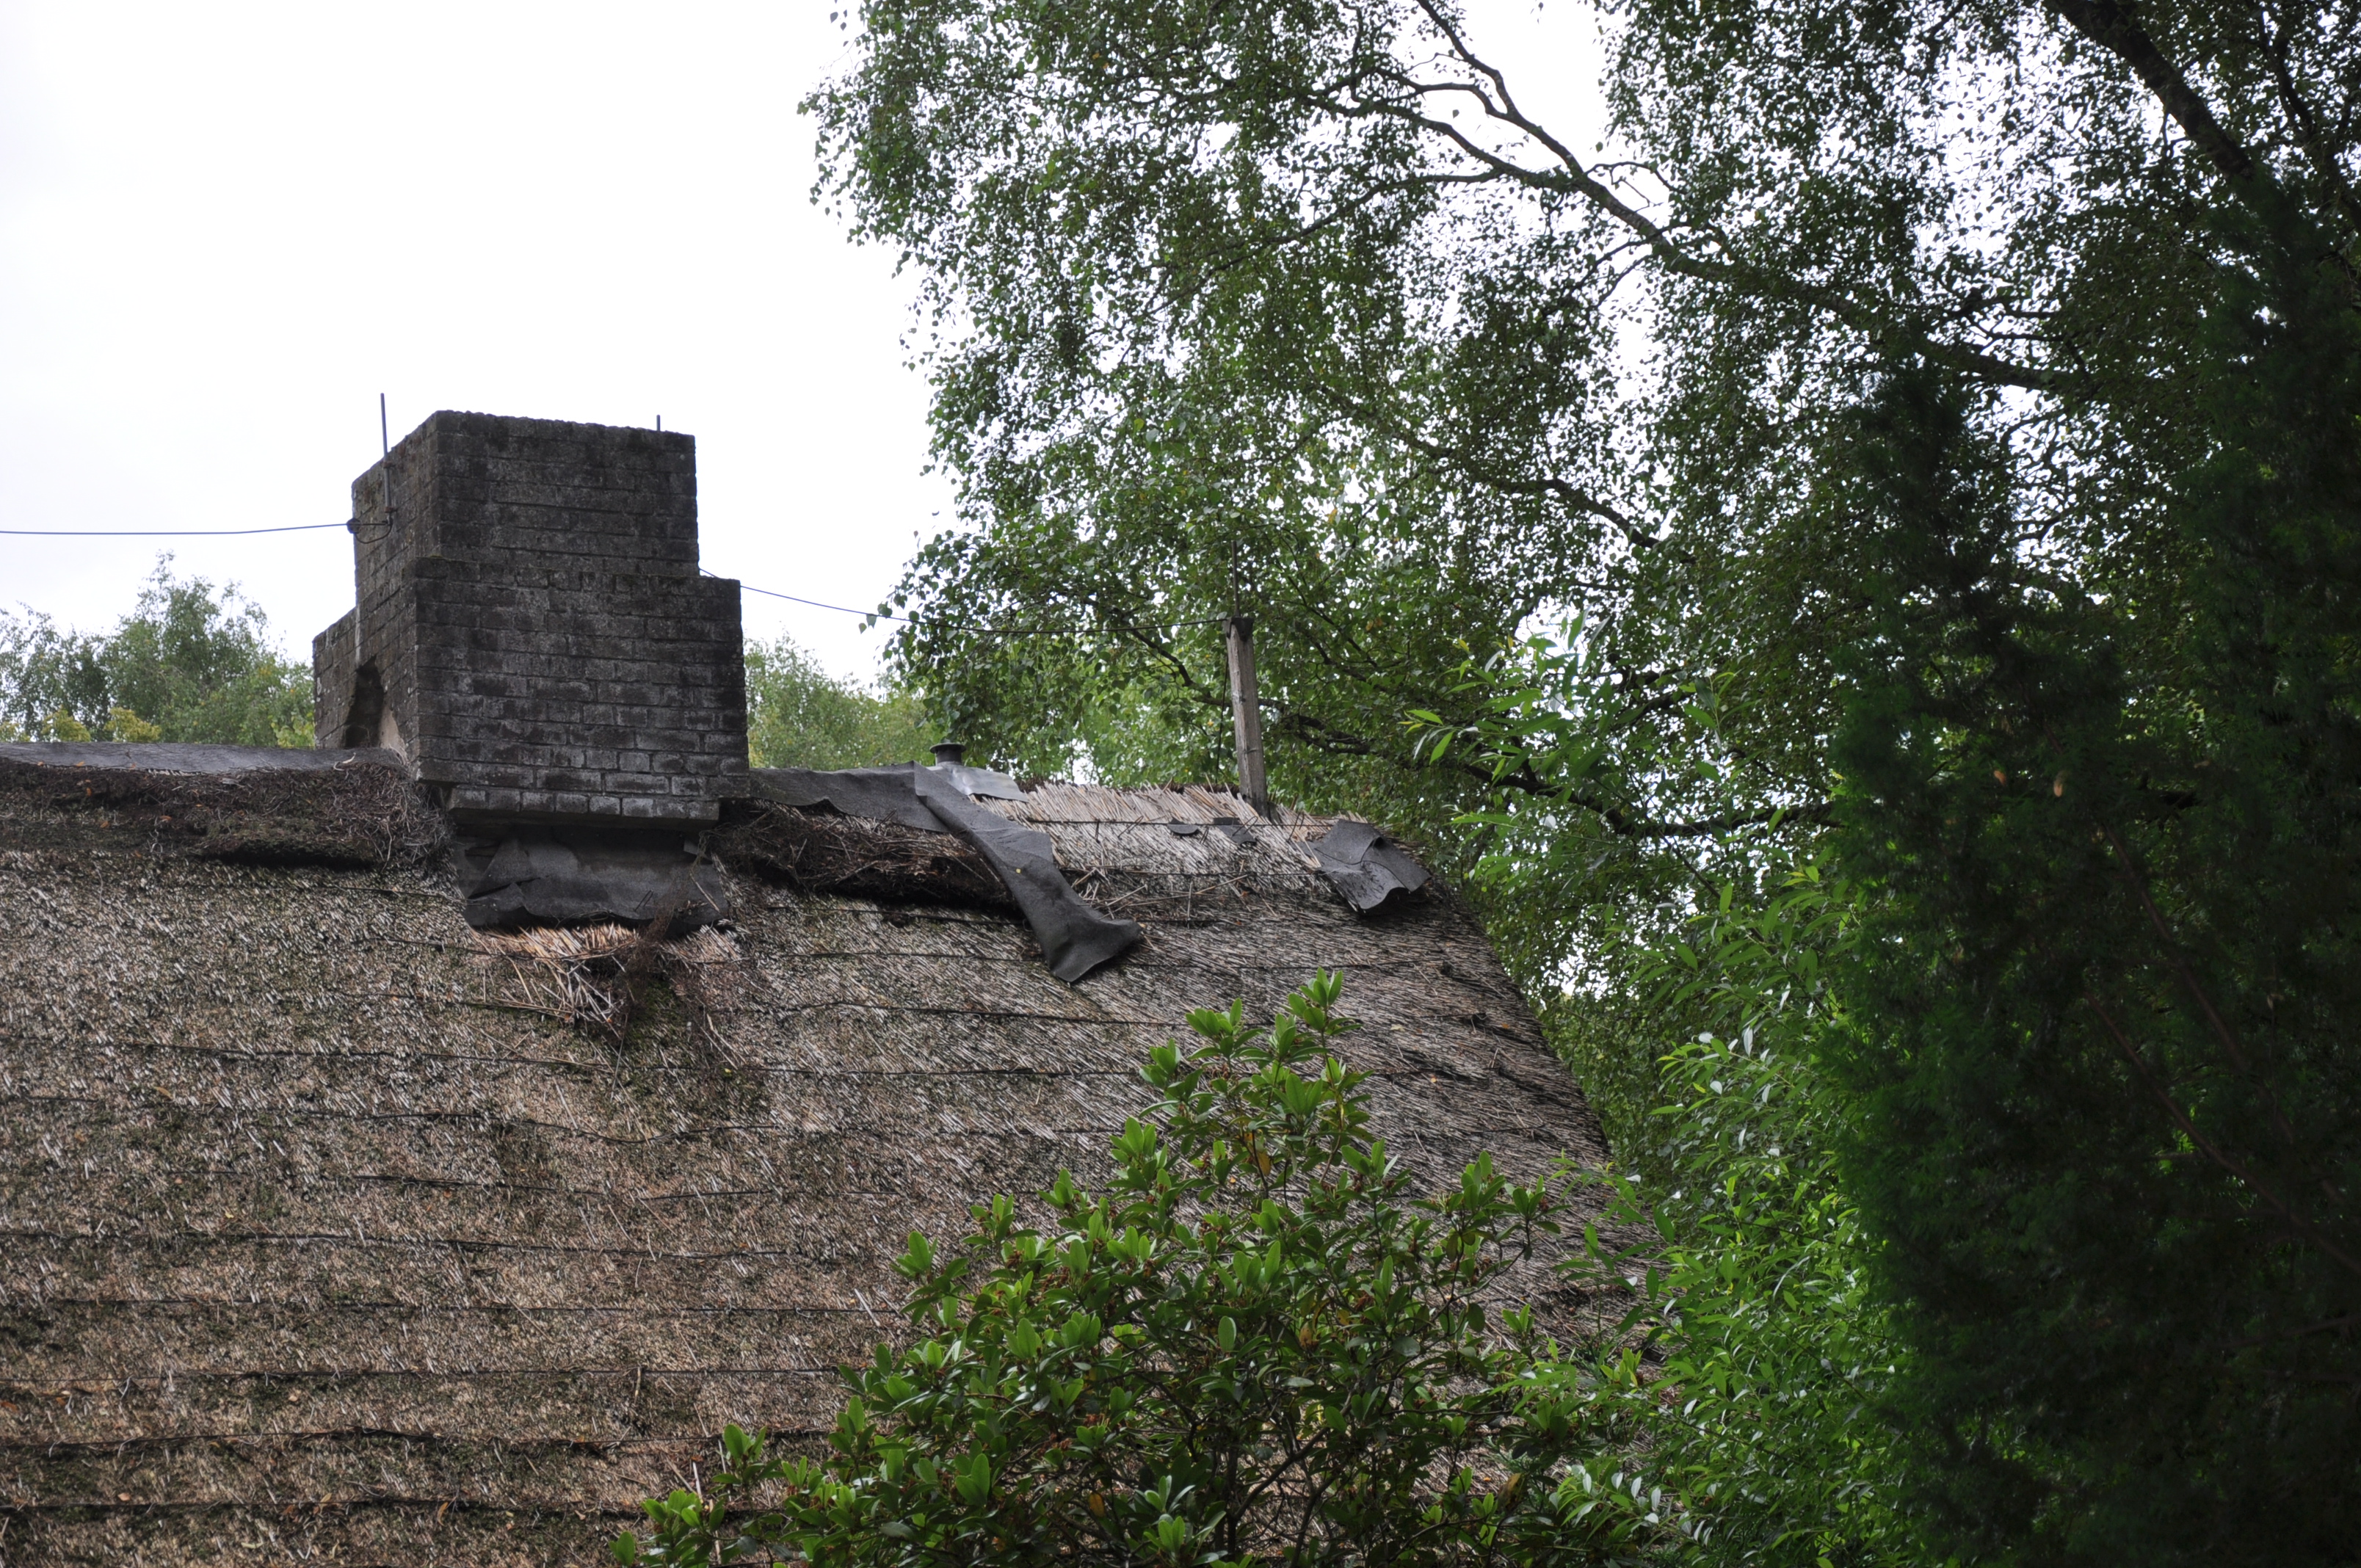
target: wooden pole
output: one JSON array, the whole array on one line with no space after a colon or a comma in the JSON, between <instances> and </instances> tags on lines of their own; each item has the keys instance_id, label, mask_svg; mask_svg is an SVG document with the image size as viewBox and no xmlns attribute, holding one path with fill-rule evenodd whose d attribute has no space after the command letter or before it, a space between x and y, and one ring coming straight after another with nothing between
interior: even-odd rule
<instances>
[{"instance_id":1,"label":"wooden pole","mask_svg":"<svg viewBox=\"0 0 2361 1568\"><path fill-rule=\"evenodd\" d=\"M1268 817L1271 813L1267 784L1253 641L1252 618L1235 614L1227 622L1227 644L1235 740L1242 792L1259 815Z\"/></svg>"}]
</instances>

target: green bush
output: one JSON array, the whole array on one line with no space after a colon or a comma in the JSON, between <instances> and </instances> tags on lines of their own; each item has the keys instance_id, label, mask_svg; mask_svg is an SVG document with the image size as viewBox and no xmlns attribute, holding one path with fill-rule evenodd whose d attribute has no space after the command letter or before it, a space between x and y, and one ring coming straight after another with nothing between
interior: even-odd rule
<instances>
[{"instance_id":1,"label":"green bush","mask_svg":"<svg viewBox=\"0 0 2361 1568\"><path fill-rule=\"evenodd\" d=\"M186 741L294 747L313 745L312 685L308 664L283 660L269 638L264 613L230 584L218 589L204 578L175 578L168 556L159 558L129 615L104 635L61 630L49 617L27 609L0 613L0 740Z\"/></svg>"},{"instance_id":2,"label":"green bush","mask_svg":"<svg viewBox=\"0 0 2361 1568\"><path fill-rule=\"evenodd\" d=\"M898 1266L910 1282L915 1342L848 1376L852 1392L824 1459L783 1454L731 1426L719 1474L645 1506L653 1531L615 1543L623 1563L688 1565L806 1559L816 1564L1017 1563L1585 1564L1633 1560L1680 1540L1657 1495L1616 1460L1624 1407L1496 1290L1559 1224L1563 1186L1510 1184L1482 1157L1446 1191L1423 1199L1367 1126L1363 1076L1337 1058L1339 981L1325 974L1291 998L1268 1031L1246 1026L1241 1007L1191 1014L1196 1047L1159 1047L1143 1074L1163 1098L1115 1137L1111 1190L1093 1197L1064 1173L1041 1198L1050 1223L1032 1228L1005 1196L973 1208L977 1230L952 1248L915 1234Z\"/></svg>"},{"instance_id":3,"label":"green bush","mask_svg":"<svg viewBox=\"0 0 2361 1568\"><path fill-rule=\"evenodd\" d=\"M1808 862L1750 905L1730 887L1637 977L1655 981L1654 1018L1711 1024L1661 1058L1657 1181L1612 1176L1609 1222L1642 1243L1625 1251L1591 1243L1587 1255L1596 1275L1633 1284L1641 1299L1631 1318L1660 1359L1645 1378L1635 1360L1607 1380L1645 1437L1652 1467L1679 1497L1699 1563L1814 1565L1932 1563L1905 1508L1908 1454L1890 1391L1905 1350L1871 1277L1874 1247L1838 1175L1846 1107L1823 1063L1848 1018L1829 979L1857 948L1861 889L1828 881Z\"/></svg>"},{"instance_id":4,"label":"green bush","mask_svg":"<svg viewBox=\"0 0 2361 1568\"><path fill-rule=\"evenodd\" d=\"M1715 762L1731 698L1726 681L1674 688L1694 740L1675 751L1617 724L1576 628L1564 644L1544 638L1466 671L1481 719L1447 727L1432 711L1412 715L1431 751L1457 751L1531 786L1464 823L1488 828L1493 854L1478 868L1497 904L1547 907L1580 894L1599 837L1564 807L1584 791L1622 792L1625 777L1684 770L1692 796L1730 825L1690 850L1694 864L1653 918L1620 923L1586 958L1603 992L1558 998L1559 1036L1593 1047L1574 1054L1585 1089L1605 1102L1618 1175L1609 1176L1608 1234L1637 1239L1617 1246L1587 1236L1585 1266L1596 1283L1631 1288L1639 1299L1625 1328L1640 1336L1647 1354L1603 1368L1602 1387L1642 1437L1651 1470L1678 1499L1691 1561L1706 1563L1817 1565L1939 1563L1912 1501L1914 1450L1894 1390L1910 1370L1909 1347L1875 1278L1879 1249L1840 1174L1858 1110L1833 1072L1859 1028L1844 982L1859 968L1862 924L1883 890L1828 875L1817 859L1784 860L1775 812L1743 810L1730 771Z\"/></svg>"}]
</instances>

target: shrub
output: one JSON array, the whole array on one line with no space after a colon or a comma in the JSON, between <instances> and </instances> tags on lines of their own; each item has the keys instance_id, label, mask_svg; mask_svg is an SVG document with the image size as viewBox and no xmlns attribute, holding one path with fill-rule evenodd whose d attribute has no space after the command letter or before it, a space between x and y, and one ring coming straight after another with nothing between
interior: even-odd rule
<instances>
[{"instance_id":1,"label":"shrub","mask_svg":"<svg viewBox=\"0 0 2361 1568\"><path fill-rule=\"evenodd\" d=\"M1560 1223L1562 1188L1510 1183L1482 1157L1451 1190L1422 1199L1367 1125L1364 1079L1333 1050L1353 1025L1334 1012L1340 982L1325 974L1292 997L1268 1031L1246 1026L1241 1007L1191 1014L1194 1049L1168 1043L1152 1053L1143 1075L1163 1098L1115 1138L1111 1190L1093 1196L1064 1172L1041 1198L1051 1223L1034 1229L1006 1196L972 1209L977 1229L953 1248L914 1234L901 1262L917 1338L859 1370L824 1459L783 1454L733 1426L725 1434L724 1467L701 1486L645 1504L654 1531L615 1543L623 1563L704 1565L801 1557L818 1564L1015 1563L1567 1564L1622 1561L1672 1537L1649 1493L1613 1460L1617 1400L1602 1400L1521 1305L1495 1312L1507 1278Z\"/></svg>"}]
</instances>

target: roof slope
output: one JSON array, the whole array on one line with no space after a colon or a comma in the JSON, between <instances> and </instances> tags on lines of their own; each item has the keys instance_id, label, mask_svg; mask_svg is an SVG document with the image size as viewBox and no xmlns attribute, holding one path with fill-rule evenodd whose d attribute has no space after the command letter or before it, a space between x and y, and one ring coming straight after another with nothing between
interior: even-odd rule
<instances>
[{"instance_id":1,"label":"roof slope","mask_svg":"<svg viewBox=\"0 0 2361 1568\"><path fill-rule=\"evenodd\" d=\"M1139 949L1071 987L1049 977L1027 929L950 839L853 854L844 823L743 805L722 833L735 922L659 946L619 930L475 934L407 781L364 756L330 770L214 777L0 763L0 1558L38 1563L591 1563L641 1497L686 1478L725 1419L805 1431L827 1423L840 1398L830 1373L895 1325L892 1259L911 1227L956 1236L976 1196L1038 1190L1060 1165L1098 1169L1108 1134L1150 1097L1135 1069L1192 1008L1239 996L1261 1014L1318 968L1342 970L1380 1131L1435 1179L1485 1147L1528 1174L1561 1152L1603 1158L1598 1127L1462 906L1435 887L1373 919L1351 914L1308 862L1317 818L1263 826L1226 794L1044 786L993 807L1043 828L1090 899L1148 927ZM781 849L818 844L833 870Z\"/></svg>"}]
</instances>

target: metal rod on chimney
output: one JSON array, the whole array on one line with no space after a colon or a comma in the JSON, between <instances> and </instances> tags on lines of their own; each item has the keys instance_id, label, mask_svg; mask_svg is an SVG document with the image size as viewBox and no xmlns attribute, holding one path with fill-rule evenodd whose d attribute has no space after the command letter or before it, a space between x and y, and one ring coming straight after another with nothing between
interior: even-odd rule
<instances>
[{"instance_id":1,"label":"metal rod on chimney","mask_svg":"<svg viewBox=\"0 0 2361 1568\"><path fill-rule=\"evenodd\" d=\"M390 532L396 521L396 505L393 493L390 453L390 425L388 421L386 394L380 391L381 466L381 487L383 508L382 525Z\"/></svg>"},{"instance_id":2,"label":"metal rod on chimney","mask_svg":"<svg viewBox=\"0 0 2361 1568\"><path fill-rule=\"evenodd\" d=\"M1227 641L1233 709L1240 783L1243 794L1260 816L1270 816L1259 710L1251 616L1235 615L1227 622Z\"/></svg>"}]
</instances>

